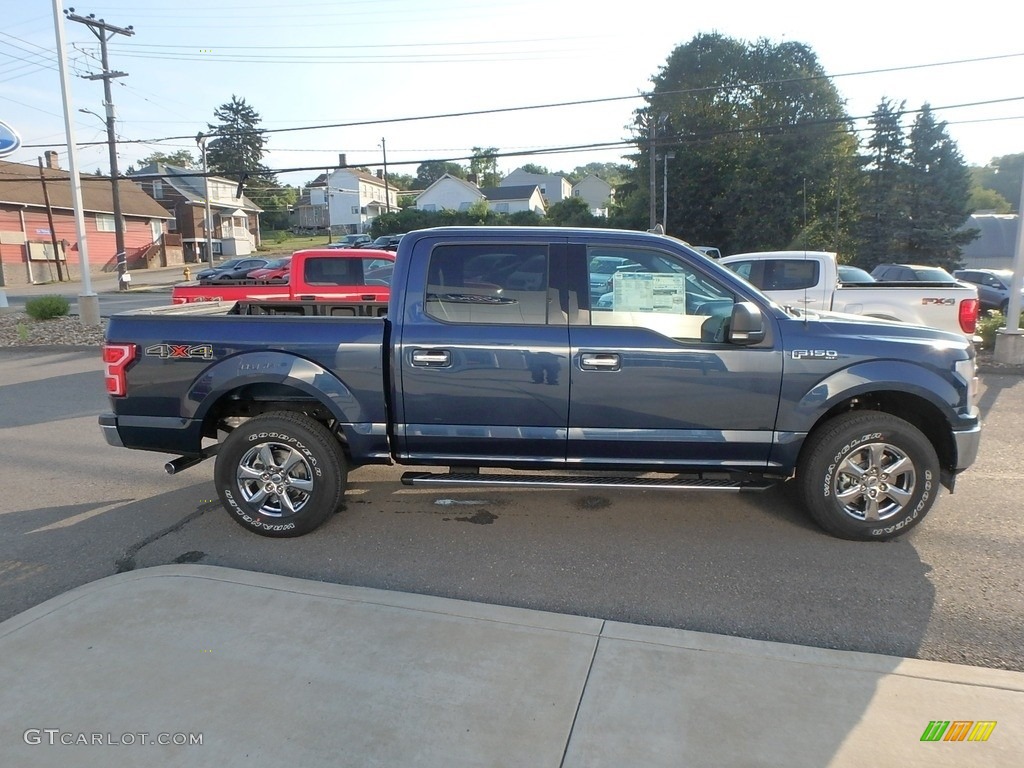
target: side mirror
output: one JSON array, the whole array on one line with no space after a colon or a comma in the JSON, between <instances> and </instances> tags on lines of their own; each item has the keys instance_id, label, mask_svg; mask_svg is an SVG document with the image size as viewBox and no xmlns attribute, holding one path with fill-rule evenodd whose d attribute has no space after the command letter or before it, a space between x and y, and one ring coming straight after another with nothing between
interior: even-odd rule
<instances>
[{"instance_id":1,"label":"side mirror","mask_svg":"<svg viewBox=\"0 0 1024 768\"><path fill-rule=\"evenodd\" d=\"M730 342L743 345L751 345L763 341L766 337L766 330L764 318L757 306L750 302L739 302L734 305L731 318L729 333Z\"/></svg>"}]
</instances>

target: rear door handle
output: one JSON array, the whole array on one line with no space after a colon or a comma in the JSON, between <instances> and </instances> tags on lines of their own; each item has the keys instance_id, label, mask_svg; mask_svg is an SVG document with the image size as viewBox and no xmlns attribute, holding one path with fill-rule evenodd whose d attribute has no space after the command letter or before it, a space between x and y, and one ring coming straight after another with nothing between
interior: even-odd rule
<instances>
[{"instance_id":1,"label":"rear door handle","mask_svg":"<svg viewBox=\"0 0 1024 768\"><path fill-rule=\"evenodd\" d=\"M437 349L416 349L412 351L411 361L413 366L424 367L446 367L451 365L451 354L449 350Z\"/></svg>"},{"instance_id":2,"label":"rear door handle","mask_svg":"<svg viewBox=\"0 0 1024 768\"><path fill-rule=\"evenodd\" d=\"M583 370L619 371L621 367L621 358L619 354L613 353L582 353L580 360L580 365Z\"/></svg>"}]
</instances>

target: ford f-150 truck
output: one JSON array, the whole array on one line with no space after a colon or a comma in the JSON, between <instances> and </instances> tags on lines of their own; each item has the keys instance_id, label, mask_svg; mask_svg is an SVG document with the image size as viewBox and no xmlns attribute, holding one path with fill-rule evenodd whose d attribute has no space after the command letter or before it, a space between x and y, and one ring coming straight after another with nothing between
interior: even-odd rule
<instances>
[{"instance_id":1,"label":"ford f-150 truck","mask_svg":"<svg viewBox=\"0 0 1024 768\"><path fill-rule=\"evenodd\" d=\"M259 298L292 300L345 299L387 300L389 292L388 284L395 255L391 252L365 249L340 249L325 248L300 250L293 254L288 282L272 281L242 280L229 282L219 281L190 281L172 286L171 303L176 304L210 301L235 301Z\"/></svg>"},{"instance_id":2,"label":"ford f-150 truck","mask_svg":"<svg viewBox=\"0 0 1024 768\"><path fill-rule=\"evenodd\" d=\"M719 261L744 277L780 304L811 310L827 310L927 326L962 333L969 339L974 337L979 307L977 288L971 285L955 282L935 282L843 283L839 277L836 253L816 251L779 251L737 254L723 258Z\"/></svg>"},{"instance_id":3,"label":"ford f-150 truck","mask_svg":"<svg viewBox=\"0 0 1024 768\"><path fill-rule=\"evenodd\" d=\"M111 316L102 358L111 411L98 419L109 444L178 455L165 468L173 473L215 455L214 481L223 506L244 528L268 536L296 536L318 527L341 503L348 471L361 465L397 463L437 469L405 473L405 484L649 489L756 490L789 478L813 519L834 536L882 541L915 527L977 454L981 426L975 400L975 350L962 334L859 317L783 308L717 262L662 234L597 229L484 227L429 229L408 234L399 247L386 316L359 317L228 314L226 306L166 307ZM591 309L589 266L598 257L622 258L644 270L615 273L608 307Z\"/></svg>"}]
</instances>

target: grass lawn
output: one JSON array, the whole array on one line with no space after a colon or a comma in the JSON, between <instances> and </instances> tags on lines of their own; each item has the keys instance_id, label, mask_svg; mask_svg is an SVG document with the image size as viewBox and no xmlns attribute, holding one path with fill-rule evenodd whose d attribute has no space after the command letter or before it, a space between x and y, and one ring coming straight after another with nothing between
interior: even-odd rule
<instances>
[{"instance_id":1,"label":"grass lawn","mask_svg":"<svg viewBox=\"0 0 1024 768\"><path fill-rule=\"evenodd\" d=\"M264 239L258 251L261 253L289 253L306 248L323 247L327 245L328 241L326 234L313 236L291 236L287 239L277 243L272 236Z\"/></svg>"}]
</instances>

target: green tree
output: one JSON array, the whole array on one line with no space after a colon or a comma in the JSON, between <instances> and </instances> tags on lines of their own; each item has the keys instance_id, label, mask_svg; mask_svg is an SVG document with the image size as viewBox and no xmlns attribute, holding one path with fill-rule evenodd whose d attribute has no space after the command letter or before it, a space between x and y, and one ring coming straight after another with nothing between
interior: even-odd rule
<instances>
[{"instance_id":1,"label":"green tree","mask_svg":"<svg viewBox=\"0 0 1024 768\"><path fill-rule=\"evenodd\" d=\"M772 43L763 39L751 44L714 33L699 35L674 50L656 77L645 107L638 111L637 146L632 193L618 201L612 220L647 229L649 217L638 212L648 210L651 173L656 174L657 212L661 219L664 159L651 168L649 145L654 137L658 154L674 151L675 157L668 161L668 211L666 231L690 241L716 245L725 252L789 247L800 237L834 247L841 241L853 211L847 210L856 174L856 142L850 133L843 101L809 47L797 42ZM836 224L837 207L842 215Z\"/></svg>"},{"instance_id":2,"label":"green tree","mask_svg":"<svg viewBox=\"0 0 1024 768\"><path fill-rule=\"evenodd\" d=\"M594 216L591 212L588 204L583 199L576 197L569 197L552 204L548 207L546 216L548 223L554 226L571 226L590 227L603 225L606 221L601 217Z\"/></svg>"},{"instance_id":3,"label":"green tree","mask_svg":"<svg viewBox=\"0 0 1024 768\"><path fill-rule=\"evenodd\" d=\"M207 162L210 170L234 178L248 173L250 185L259 181L277 185L273 173L262 164L266 144L266 140L260 128L260 115L244 100L232 95L231 100L217 108L213 115L218 122L208 124Z\"/></svg>"},{"instance_id":4,"label":"green tree","mask_svg":"<svg viewBox=\"0 0 1024 768\"><path fill-rule=\"evenodd\" d=\"M972 176L977 184L984 189L992 190L1000 194L1009 204L1012 212L1020 210L1022 178L1024 171L1024 153L994 157L989 164L983 167L971 169Z\"/></svg>"},{"instance_id":5,"label":"green tree","mask_svg":"<svg viewBox=\"0 0 1024 768\"><path fill-rule=\"evenodd\" d=\"M999 193L991 189L986 189L981 187L976 184L972 184L969 207L972 212L987 211L1002 214L1013 213L1013 209L1009 202Z\"/></svg>"},{"instance_id":6,"label":"green tree","mask_svg":"<svg viewBox=\"0 0 1024 768\"><path fill-rule=\"evenodd\" d=\"M866 175L862 189L856 263L869 270L880 263L904 260L909 248L909 220L907 194L906 138L901 122L904 104L894 105L890 99L882 99L869 121L873 131L862 160Z\"/></svg>"},{"instance_id":7,"label":"green tree","mask_svg":"<svg viewBox=\"0 0 1024 768\"><path fill-rule=\"evenodd\" d=\"M466 178L467 171L465 167L457 163L440 161L427 161L418 166L415 181L415 187L421 190L425 189L446 174L462 179Z\"/></svg>"},{"instance_id":8,"label":"green tree","mask_svg":"<svg viewBox=\"0 0 1024 768\"><path fill-rule=\"evenodd\" d=\"M908 240L907 257L910 262L936 265L951 270L962 266L961 249L979 235L976 229L961 229L970 216L970 175L956 144L947 133L945 122L937 122L928 104L924 104L910 131L907 161Z\"/></svg>"},{"instance_id":9,"label":"green tree","mask_svg":"<svg viewBox=\"0 0 1024 768\"><path fill-rule=\"evenodd\" d=\"M520 169L527 173L539 175L550 175L551 173L548 168L532 163L528 163L520 166Z\"/></svg>"},{"instance_id":10,"label":"green tree","mask_svg":"<svg viewBox=\"0 0 1024 768\"><path fill-rule=\"evenodd\" d=\"M472 147L473 156L470 162L470 172L476 175L478 186L483 187L491 187L498 186L502 177L498 170L496 153L500 150L496 147Z\"/></svg>"},{"instance_id":11,"label":"green tree","mask_svg":"<svg viewBox=\"0 0 1024 768\"><path fill-rule=\"evenodd\" d=\"M149 155L138 160L137 165L140 168L153 164L161 164L190 169L198 168L200 163L191 151L185 149L181 149L171 153L166 153L158 151L154 152Z\"/></svg>"}]
</instances>

